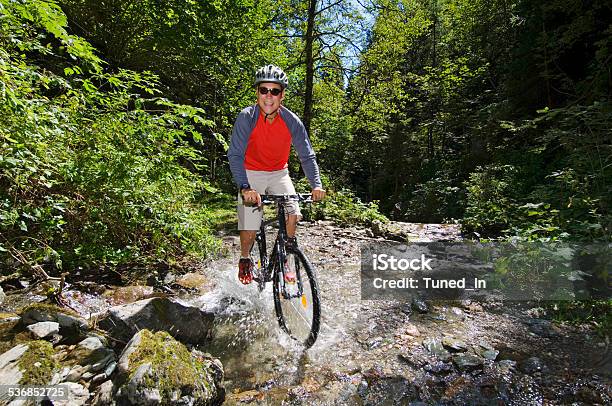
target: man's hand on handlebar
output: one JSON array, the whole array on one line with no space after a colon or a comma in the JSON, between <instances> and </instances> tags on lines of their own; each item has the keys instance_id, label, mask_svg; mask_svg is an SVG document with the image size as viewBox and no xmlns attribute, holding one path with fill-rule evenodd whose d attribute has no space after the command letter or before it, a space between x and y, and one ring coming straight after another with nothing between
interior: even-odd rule
<instances>
[{"instance_id":1,"label":"man's hand on handlebar","mask_svg":"<svg viewBox=\"0 0 612 406\"><path fill-rule=\"evenodd\" d=\"M242 189L241 191L243 202L246 205L253 205L260 206L261 204L261 197L259 193L254 189L250 188L246 189Z\"/></svg>"},{"instance_id":2,"label":"man's hand on handlebar","mask_svg":"<svg viewBox=\"0 0 612 406\"><path fill-rule=\"evenodd\" d=\"M317 187L312 190L312 200L314 201L318 201L322 200L325 196L326 192L323 188L319 187Z\"/></svg>"}]
</instances>

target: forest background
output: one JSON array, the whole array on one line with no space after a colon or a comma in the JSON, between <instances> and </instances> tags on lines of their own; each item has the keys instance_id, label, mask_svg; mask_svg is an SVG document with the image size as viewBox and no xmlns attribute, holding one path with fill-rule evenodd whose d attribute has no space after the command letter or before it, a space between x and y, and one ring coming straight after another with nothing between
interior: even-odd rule
<instances>
[{"instance_id":1,"label":"forest background","mask_svg":"<svg viewBox=\"0 0 612 406\"><path fill-rule=\"evenodd\" d=\"M412 1L366 0L343 1L321 0L129 0L0 0L0 260L3 278L22 272L55 275L63 271L147 269L159 265L180 267L188 258L205 258L219 252L214 230L232 221L235 190L225 156L234 119L241 109L254 102L253 75L257 67L270 63L284 67L290 78L285 104L303 118L314 146L330 198L307 213L312 219L327 218L346 224L367 224L388 219L427 223L460 221L467 236L552 241L610 242L612 165L611 122L612 3L604 0L416 0ZM299 161L293 158L289 170L299 179Z\"/></svg>"}]
</instances>

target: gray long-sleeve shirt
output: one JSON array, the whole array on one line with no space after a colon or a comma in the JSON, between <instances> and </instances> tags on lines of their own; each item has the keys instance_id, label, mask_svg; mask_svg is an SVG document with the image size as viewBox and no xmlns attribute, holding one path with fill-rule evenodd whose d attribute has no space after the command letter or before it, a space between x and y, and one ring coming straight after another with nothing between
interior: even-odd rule
<instances>
[{"instance_id":1,"label":"gray long-sleeve shirt","mask_svg":"<svg viewBox=\"0 0 612 406\"><path fill-rule=\"evenodd\" d=\"M227 154L234 181L238 187L248 182L244 162L249 139L256 125L260 112L259 106L255 104L244 109L240 112L235 122L233 127L230 145ZM322 187L318 165L316 161L316 156L309 139L304 126L300 119L292 112L283 106L279 110L279 115L287 126L291 135L293 145L301 162L302 167L307 177L312 188L318 187Z\"/></svg>"}]
</instances>

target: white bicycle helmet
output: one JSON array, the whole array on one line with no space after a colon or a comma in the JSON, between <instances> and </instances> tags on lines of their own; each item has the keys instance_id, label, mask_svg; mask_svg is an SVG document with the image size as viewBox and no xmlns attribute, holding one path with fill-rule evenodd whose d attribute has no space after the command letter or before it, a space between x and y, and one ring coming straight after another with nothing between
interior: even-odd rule
<instances>
[{"instance_id":1,"label":"white bicycle helmet","mask_svg":"<svg viewBox=\"0 0 612 406\"><path fill-rule=\"evenodd\" d=\"M280 84L283 89L287 88L288 84L288 78L284 71L280 67L273 65L268 65L260 68L256 71L255 78L254 86L256 86L260 83L267 82L272 83L276 83Z\"/></svg>"}]
</instances>

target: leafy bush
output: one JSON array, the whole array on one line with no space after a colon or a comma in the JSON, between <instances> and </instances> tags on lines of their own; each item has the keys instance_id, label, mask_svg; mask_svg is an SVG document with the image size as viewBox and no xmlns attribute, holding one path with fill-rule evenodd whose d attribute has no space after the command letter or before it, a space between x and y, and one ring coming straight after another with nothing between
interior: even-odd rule
<instances>
[{"instance_id":1,"label":"leafy bush","mask_svg":"<svg viewBox=\"0 0 612 406\"><path fill-rule=\"evenodd\" d=\"M467 229L482 232L498 233L508 227L511 223L514 209L517 205L516 200L517 192L520 186L516 167L509 165L490 165L485 167L478 167L476 171L470 174L469 179L465 184L467 191L467 206L462 223Z\"/></svg>"},{"instance_id":2,"label":"leafy bush","mask_svg":"<svg viewBox=\"0 0 612 406\"><path fill-rule=\"evenodd\" d=\"M612 178L611 148L609 144L609 119L612 108L611 103L596 102L588 106L575 105L554 110L544 109L536 119L527 120L520 126L512 126L512 131L520 135L534 145L527 149L505 154L505 159L513 165L490 165L471 174L469 180L465 183L468 190L468 205L463 224L469 229L490 234L504 233L531 239L563 239L591 241L600 239L609 240L612 221L609 211L611 197L608 179Z\"/></svg>"},{"instance_id":3,"label":"leafy bush","mask_svg":"<svg viewBox=\"0 0 612 406\"><path fill-rule=\"evenodd\" d=\"M449 220L449 218L459 218L462 214L462 206L465 201L465 195L461 189L453 183L453 176L447 173L439 173L436 177L422 183L417 184L411 194L406 197L402 197L401 201L405 203L406 207L404 214L408 221L421 221L425 219L430 222L436 222L440 223Z\"/></svg>"},{"instance_id":4,"label":"leafy bush","mask_svg":"<svg viewBox=\"0 0 612 406\"><path fill-rule=\"evenodd\" d=\"M0 0L4 16L0 23L0 79L2 83L0 111L0 255L4 261L29 267L40 264L52 269L153 261L187 253L209 254L217 246L210 232L209 212L195 201L208 186L200 177L186 169L186 164L205 171L205 161L188 141L202 141L197 128L210 123L201 117L202 111L193 107L175 104L160 98L144 98L138 94L157 94L155 76L123 70L115 74L101 73L101 62L86 42L65 33L65 17L57 5L43 1L15 2ZM35 64L33 58L54 58L60 72L52 72ZM72 65L73 61L64 57L62 48L82 66ZM58 41L63 45L59 47L52 46ZM22 54L27 49L32 57Z\"/></svg>"},{"instance_id":5,"label":"leafy bush","mask_svg":"<svg viewBox=\"0 0 612 406\"><path fill-rule=\"evenodd\" d=\"M344 225L371 225L373 221L377 220L388 223L388 219L382 214L379 211L377 202L371 202L367 203L361 202L359 198L355 197L353 191L344 190L339 191L328 191L327 197L321 202L310 205L302 210L304 215L305 219L316 220L333 220Z\"/></svg>"}]
</instances>

